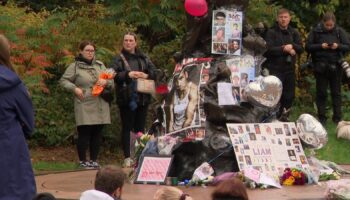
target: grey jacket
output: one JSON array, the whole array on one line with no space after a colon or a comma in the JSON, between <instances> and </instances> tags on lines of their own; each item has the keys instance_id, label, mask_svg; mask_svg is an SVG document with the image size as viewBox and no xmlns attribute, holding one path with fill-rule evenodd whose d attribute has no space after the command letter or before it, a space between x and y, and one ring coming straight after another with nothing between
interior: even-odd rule
<instances>
[{"instance_id":1,"label":"grey jacket","mask_svg":"<svg viewBox=\"0 0 350 200\"><path fill-rule=\"evenodd\" d=\"M102 62L94 60L91 65L81 61L77 61L69 65L59 81L61 86L70 91L74 94L75 87L78 87L82 89L84 93L84 98L85 99L81 100L75 96L74 101L74 110L75 114L76 126L83 125L109 124L111 123L110 114L110 107L108 103L99 96L92 96L92 89L94 85L97 81L100 73L107 69ZM108 80L107 87L114 87L113 80Z\"/></svg>"}]
</instances>

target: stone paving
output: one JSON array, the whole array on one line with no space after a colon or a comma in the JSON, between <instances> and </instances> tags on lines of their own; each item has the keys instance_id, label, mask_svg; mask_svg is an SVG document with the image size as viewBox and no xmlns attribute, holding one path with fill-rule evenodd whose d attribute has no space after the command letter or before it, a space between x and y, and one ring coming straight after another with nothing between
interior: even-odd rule
<instances>
[{"instance_id":1,"label":"stone paving","mask_svg":"<svg viewBox=\"0 0 350 200\"><path fill-rule=\"evenodd\" d=\"M93 188L93 184L96 172L96 170L87 170L81 171L36 176L37 188L38 192L51 192L57 199L74 200L79 199L81 192ZM318 199L324 199L325 183L319 185L295 186L283 187L283 189L252 190L248 190L248 195L251 200L276 199L280 200L287 199L311 200ZM123 200L135 200L152 199L153 195L158 188L163 186L155 185L126 184L123 191ZM196 200L210 200L210 195L214 187L201 187L179 187L184 191L192 196ZM350 169L350 166L346 166L347 169Z\"/></svg>"}]
</instances>

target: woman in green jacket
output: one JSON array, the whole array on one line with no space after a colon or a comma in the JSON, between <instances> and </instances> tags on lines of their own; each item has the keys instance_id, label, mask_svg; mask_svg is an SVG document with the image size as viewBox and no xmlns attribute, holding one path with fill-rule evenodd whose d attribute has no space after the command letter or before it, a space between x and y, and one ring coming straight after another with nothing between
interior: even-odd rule
<instances>
[{"instance_id":1,"label":"woman in green jacket","mask_svg":"<svg viewBox=\"0 0 350 200\"><path fill-rule=\"evenodd\" d=\"M70 91L75 95L74 102L74 107L75 117L78 134L77 149L80 162L79 163L80 166L86 168L98 168L97 158L102 137L102 130L105 124L111 124L110 115L110 110L109 103L99 96L92 96L92 87L96 84L105 88L108 87L113 87L113 79L99 79L100 73L105 72L106 68L102 62L95 59L95 53L96 47L92 42L86 41L82 41L79 46L80 53L76 58L74 63L70 64L61 78L60 81L61 86ZM90 162L86 158L86 152L89 145L90 153Z\"/></svg>"}]
</instances>

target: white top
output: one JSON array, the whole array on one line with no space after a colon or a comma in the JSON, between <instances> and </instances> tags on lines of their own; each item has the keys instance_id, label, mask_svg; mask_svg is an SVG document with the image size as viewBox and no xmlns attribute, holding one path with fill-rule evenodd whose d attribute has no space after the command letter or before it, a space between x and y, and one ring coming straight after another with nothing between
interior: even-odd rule
<instances>
[{"instance_id":1,"label":"white top","mask_svg":"<svg viewBox=\"0 0 350 200\"><path fill-rule=\"evenodd\" d=\"M174 110L173 108L174 113L174 117L173 130L177 130L181 129L185 121L185 117L187 108L189 103L189 97L190 89L189 89L187 93L184 97L183 99L180 99L177 91L175 92L174 105ZM188 86L190 88L191 88L191 86L192 82L190 82ZM192 123L193 124L195 118L194 116Z\"/></svg>"},{"instance_id":2,"label":"white top","mask_svg":"<svg viewBox=\"0 0 350 200\"><path fill-rule=\"evenodd\" d=\"M96 190L86 190L88 191L84 191L81 195L80 200L114 200L111 196L103 192Z\"/></svg>"}]
</instances>

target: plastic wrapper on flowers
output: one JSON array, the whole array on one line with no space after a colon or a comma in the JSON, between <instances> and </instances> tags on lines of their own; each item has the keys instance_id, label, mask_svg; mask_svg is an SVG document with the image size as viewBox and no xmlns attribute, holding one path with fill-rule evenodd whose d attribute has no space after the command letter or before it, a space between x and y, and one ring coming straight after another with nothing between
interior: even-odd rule
<instances>
[{"instance_id":1,"label":"plastic wrapper on flowers","mask_svg":"<svg viewBox=\"0 0 350 200\"><path fill-rule=\"evenodd\" d=\"M174 148L174 147L178 142L179 141L177 137L173 137L166 135L164 136L162 136L158 137L158 145L157 143L158 150L160 155L171 155L172 151Z\"/></svg>"},{"instance_id":2,"label":"plastic wrapper on flowers","mask_svg":"<svg viewBox=\"0 0 350 200\"><path fill-rule=\"evenodd\" d=\"M274 108L278 103L281 97L282 91L282 83L278 78L274 76L270 76L264 77L260 76L256 81L249 83L247 87L245 89L245 94L249 102L257 106L267 108Z\"/></svg>"},{"instance_id":3,"label":"plastic wrapper on flowers","mask_svg":"<svg viewBox=\"0 0 350 200\"><path fill-rule=\"evenodd\" d=\"M322 148L327 142L328 141L327 132L320 122L310 114L303 114L296 120L297 126L300 130L298 133L301 140L306 146L307 147L318 149Z\"/></svg>"},{"instance_id":4,"label":"plastic wrapper on flowers","mask_svg":"<svg viewBox=\"0 0 350 200\"><path fill-rule=\"evenodd\" d=\"M341 200L350 199L350 179L341 179L343 180L329 181L327 182L327 186L325 194L326 199L339 199Z\"/></svg>"}]
</instances>

